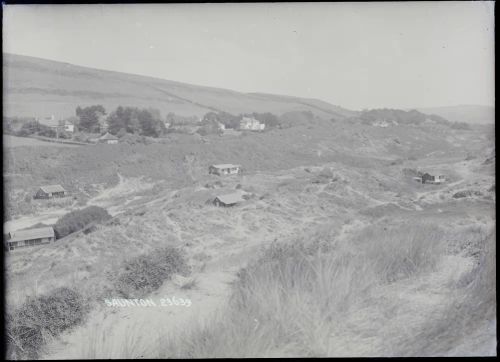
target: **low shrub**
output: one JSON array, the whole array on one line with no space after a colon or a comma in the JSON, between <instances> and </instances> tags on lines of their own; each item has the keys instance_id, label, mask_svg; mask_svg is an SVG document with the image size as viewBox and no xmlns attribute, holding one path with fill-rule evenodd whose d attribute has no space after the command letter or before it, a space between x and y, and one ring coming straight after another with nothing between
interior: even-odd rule
<instances>
[{"instance_id":1,"label":"low shrub","mask_svg":"<svg viewBox=\"0 0 500 362\"><path fill-rule=\"evenodd\" d=\"M58 239L80 230L84 229L89 226L109 220L111 217L105 209L97 206L91 206L83 209L72 211L59 219L54 226L55 235Z\"/></svg>"},{"instance_id":2,"label":"low shrub","mask_svg":"<svg viewBox=\"0 0 500 362\"><path fill-rule=\"evenodd\" d=\"M80 324L84 319L89 310L84 297L76 291L69 288L58 288L49 294L30 298L16 310L11 313L6 313L7 351L7 358L12 359L33 359L38 357L41 349L46 342L47 338L56 336L68 329Z\"/></svg>"},{"instance_id":3,"label":"low shrub","mask_svg":"<svg viewBox=\"0 0 500 362\"><path fill-rule=\"evenodd\" d=\"M121 295L128 298L137 297L141 297L157 289L162 285L164 281L169 280L175 273L186 274L189 270L184 257L178 249L171 247L165 247L147 254L141 255L124 262L117 274L117 277L113 277L116 291Z\"/></svg>"}]
</instances>

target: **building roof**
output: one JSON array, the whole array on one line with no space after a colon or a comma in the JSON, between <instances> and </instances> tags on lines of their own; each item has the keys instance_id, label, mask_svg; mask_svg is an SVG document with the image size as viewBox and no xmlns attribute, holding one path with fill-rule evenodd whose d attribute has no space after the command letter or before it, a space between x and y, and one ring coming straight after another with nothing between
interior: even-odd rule
<instances>
[{"instance_id":1,"label":"building roof","mask_svg":"<svg viewBox=\"0 0 500 362\"><path fill-rule=\"evenodd\" d=\"M45 186L41 186L40 188L43 192L48 193L61 192L65 192L66 190L60 185L47 185Z\"/></svg>"},{"instance_id":2,"label":"building roof","mask_svg":"<svg viewBox=\"0 0 500 362\"><path fill-rule=\"evenodd\" d=\"M218 164L216 165L211 165L211 167L214 167L220 169L224 169L237 167L237 168L241 167L240 165L232 164Z\"/></svg>"},{"instance_id":3,"label":"building roof","mask_svg":"<svg viewBox=\"0 0 500 362\"><path fill-rule=\"evenodd\" d=\"M118 138L117 137L113 135L108 132L106 134L99 138L99 140L118 140Z\"/></svg>"},{"instance_id":4,"label":"building roof","mask_svg":"<svg viewBox=\"0 0 500 362\"><path fill-rule=\"evenodd\" d=\"M246 201L242 198L242 194L241 192L237 192L237 193L228 194L224 195L218 195L216 198L225 204L234 204L242 201Z\"/></svg>"},{"instance_id":5,"label":"building roof","mask_svg":"<svg viewBox=\"0 0 500 362\"><path fill-rule=\"evenodd\" d=\"M42 238L54 237L54 231L52 227L40 227L42 228L37 228L14 231L10 233L11 237L7 242L14 242L18 241L35 239Z\"/></svg>"},{"instance_id":6,"label":"building roof","mask_svg":"<svg viewBox=\"0 0 500 362\"><path fill-rule=\"evenodd\" d=\"M256 119L251 117L247 117L243 116L241 120L241 121L248 122L260 122Z\"/></svg>"}]
</instances>

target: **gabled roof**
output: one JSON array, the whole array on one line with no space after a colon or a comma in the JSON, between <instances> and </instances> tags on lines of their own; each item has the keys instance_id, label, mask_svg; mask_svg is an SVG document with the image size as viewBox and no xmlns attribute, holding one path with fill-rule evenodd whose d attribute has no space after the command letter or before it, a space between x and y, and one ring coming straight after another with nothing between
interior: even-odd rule
<instances>
[{"instance_id":1,"label":"gabled roof","mask_svg":"<svg viewBox=\"0 0 500 362\"><path fill-rule=\"evenodd\" d=\"M41 186L40 188L43 192L48 193L61 192L65 192L66 190L60 185L47 185L45 186Z\"/></svg>"},{"instance_id":2,"label":"gabled roof","mask_svg":"<svg viewBox=\"0 0 500 362\"><path fill-rule=\"evenodd\" d=\"M106 134L99 138L99 140L118 140L118 138L117 137L113 135L108 132Z\"/></svg>"},{"instance_id":3,"label":"gabled roof","mask_svg":"<svg viewBox=\"0 0 500 362\"><path fill-rule=\"evenodd\" d=\"M15 231L10 233L11 237L7 242L13 242L18 241L35 239L42 238L54 237L54 231L52 227L43 227L39 228L30 229Z\"/></svg>"},{"instance_id":4,"label":"gabled roof","mask_svg":"<svg viewBox=\"0 0 500 362\"><path fill-rule=\"evenodd\" d=\"M241 121L248 122L259 122L258 120L252 117L249 117L243 116L241 120Z\"/></svg>"},{"instance_id":5,"label":"gabled roof","mask_svg":"<svg viewBox=\"0 0 500 362\"><path fill-rule=\"evenodd\" d=\"M220 169L233 168L237 167L241 167L240 165L232 164L219 164L215 165L211 165L211 167L217 168Z\"/></svg>"},{"instance_id":6,"label":"gabled roof","mask_svg":"<svg viewBox=\"0 0 500 362\"><path fill-rule=\"evenodd\" d=\"M242 198L242 194L241 192L237 192L237 193L228 194L224 195L218 195L216 198L225 204L234 204L242 201L246 201Z\"/></svg>"}]
</instances>

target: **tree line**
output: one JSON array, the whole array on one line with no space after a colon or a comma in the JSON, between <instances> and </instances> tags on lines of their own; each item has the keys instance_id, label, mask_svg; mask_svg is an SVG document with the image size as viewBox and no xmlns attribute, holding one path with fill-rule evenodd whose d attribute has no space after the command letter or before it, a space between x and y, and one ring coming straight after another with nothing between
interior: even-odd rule
<instances>
[{"instance_id":1,"label":"tree line","mask_svg":"<svg viewBox=\"0 0 500 362\"><path fill-rule=\"evenodd\" d=\"M251 117L265 124L265 130L280 126L280 119L272 113L250 113L235 115L225 112L208 112L201 119L196 116L181 116L170 111L163 120L159 110L151 108L144 108L119 106L108 115L103 105L93 105L84 107L78 106L75 111L76 117L74 117L75 128L80 131L90 133L102 133L106 131L119 137L129 134L152 137L160 137L170 132L178 132L184 126L199 126L198 133L203 135L222 132L220 125L230 129L239 129L242 117ZM70 138L72 136L60 129L42 124L35 119L8 119L4 124L4 133L20 136L38 135L48 137Z\"/></svg>"}]
</instances>

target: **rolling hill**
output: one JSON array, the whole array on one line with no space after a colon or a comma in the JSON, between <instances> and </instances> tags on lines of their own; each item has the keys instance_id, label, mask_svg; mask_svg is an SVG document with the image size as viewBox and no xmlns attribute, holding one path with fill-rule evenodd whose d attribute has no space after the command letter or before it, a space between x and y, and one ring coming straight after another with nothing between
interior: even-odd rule
<instances>
[{"instance_id":1,"label":"rolling hill","mask_svg":"<svg viewBox=\"0 0 500 362\"><path fill-rule=\"evenodd\" d=\"M120 105L158 108L164 115L170 112L187 116L194 115L201 116L210 111L224 111L235 114L249 112L271 112L278 115L292 111L311 111L318 116L326 118L342 118L352 116L357 113L319 100L257 93L242 93L225 89L200 86L143 76L95 69L54 61L32 57L4 53L4 116L33 117L43 118L54 115L56 119L73 115L77 106L101 104L109 111Z\"/></svg>"}]
</instances>

